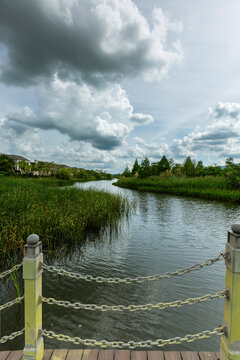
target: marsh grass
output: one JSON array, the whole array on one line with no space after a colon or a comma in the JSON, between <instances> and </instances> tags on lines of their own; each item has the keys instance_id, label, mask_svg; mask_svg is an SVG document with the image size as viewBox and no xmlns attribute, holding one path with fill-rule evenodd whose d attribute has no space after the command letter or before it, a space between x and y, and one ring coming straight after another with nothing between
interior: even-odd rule
<instances>
[{"instance_id":1,"label":"marsh grass","mask_svg":"<svg viewBox=\"0 0 240 360\"><path fill-rule=\"evenodd\" d=\"M117 227L119 220L123 215L127 215L129 210L129 204L126 198L102 191L97 191L93 189L86 190L70 187L62 187L62 185L71 185L71 182L46 179L32 179L0 177L0 259L11 258L17 253L22 252L28 236L32 233L36 233L40 236L44 249L51 252L59 245L69 244L75 241L82 241L85 233L92 232L96 232L104 229Z\"/></svg>"},{"instance_id":2,"label":"marsh grass","mask_svg":"<svg viewBox=\"0 0 240 360\"><path fill-rule=\"evenodd\" d=\"M240 203L240 190L229 190L225 177L215 177L211 176L201 177L183 177L169 176L165 177L157 176L152 176L144 179L134 178L123 178L119 179L115 185L122 187L145 191L155 192L159 193L179 195L188 196L206 199Z\"/></svg>"}]
</instances>

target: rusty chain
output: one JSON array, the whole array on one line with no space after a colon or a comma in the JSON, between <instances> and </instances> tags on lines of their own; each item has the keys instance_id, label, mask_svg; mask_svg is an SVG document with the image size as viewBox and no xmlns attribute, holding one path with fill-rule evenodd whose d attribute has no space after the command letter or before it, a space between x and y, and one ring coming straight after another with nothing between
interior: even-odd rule
<instances>
[{"instance_id":1,"label":"rusty chain","mask_svg":"<svg viewBox=\"0 0 240 360\"><path fill-rule=\"evenodd\" d=\"M223 331L224 327L219 327L212 330L206 330L202 332L195 334L189 334L182 337L175 337L167 339L147 340L135 342L133 341L126 342L120 341L111 341L103 340L87 339L83 339L79 337L72 337L62 334L57 334L52 331L42 330L42 335L49 338L54 339L61 341L67 342L71 342L75 344L80 344L82 345L95 347L96 346L103 348L111 347L114 348L126 348L130 349L141 348L147 348L155 346L160 347L167 345L180 344L184 342L192 342L196 340L202 339L209 338L214 335L218 335L219 336L223 335Z\"/></svg>"},{"instance_id":2,"label":"rusty chain","mask_svg":"<svg viewBox=\"0 0 240 360\"><path fill-rule=\"evenodd\" d=\"M26 329L22 329L22 330L15 332L14 331L11 335L7 336L3 336L1 339L0 337L0 344L2 344L10 340L12 340L19 336L23 335L25 330Z\"/></svg>"},{"instance_id":3,"label":"rusty chain","mask_svg":"<svg viewBox=\"0 0 240 360\"><path fill-rule=\"evenodd\" d=\"M2 279L14 272L16 271L22 267L23 263L21 263L14 266L14 267L9 270L6 271L0 274L0 279Z\"/></svg>"},{"instance_id":4,"label":"rusty chain","mask_svg":"<svg viewBox=\"0 0 240 360\"><path fill-rule=\"evenodd\" d=\"M142 310L151 310L155 309L162 310L166 308L181 307L186 304L191 305L197 303L203 302L210 301L216 298L221 298L225 297L225 290L217 292L216 294L207 294L203 296L195 298L190 298L183 300L177 300L172 302L164 303L151 304L137 305L127 305L129 306L121 305L105 305L87 304L83 304L78 302L72 303L68 301L58 300L52 298L48 298L42 297L42 301L50 305L54 304L60 306L77 310L89 310L93 311L97 310L104 311L122 311L126 310L132 312Z\"/></svg>"},{"instance_id":5,"label":"rusty chain","mask_svg":"<svg viewBox=\"0 0 240 360\"><path fill-rule=\"evenodd\" d=\"M164 278L168 279L173 277L178 276L194 271L201 270L205 266L210 266L218 261L223 260L226 256L227 253L221 253L215 258L211 258L200 264L196 264L187 268L180 269L174 272L168 272L164 274L151 275L147 277L125 278L117 278L119 277L114 278L94 277L90 275L84 275L79 273L69 272L63 269L59 269L53 266L49 266L43 263L43 268L48 271L52 273L56 273L59 275L77 279L77 280L94 281L100 283L123 283L127 284L134 283L140 283L148 281L153 281L160 280Z\"/></svg>"}]
</instances>

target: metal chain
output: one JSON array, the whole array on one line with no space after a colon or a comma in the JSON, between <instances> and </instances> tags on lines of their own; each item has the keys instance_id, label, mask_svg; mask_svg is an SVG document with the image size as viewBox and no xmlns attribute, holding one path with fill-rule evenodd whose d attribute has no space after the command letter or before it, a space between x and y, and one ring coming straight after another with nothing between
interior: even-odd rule
<instances>
[{"instance_id":1,"label":"metal chain","mask_svg":"<svg viewBox=\"0 0 240 360\"><path fill-rule=\"evenodd\" d=\"M208 260L201 264L196 264L190 267L181 269L174 272L168 272L162 275L154 275L146 277L126 278L117 278L119 277L114 278L94 277L90 275L83 275L79 273L69 272L63 269L59 269L53 266L49 266L43 263L43 268L48 271L62 276L66 276L80 280L90 281L94 281L100 283L123 283L127 284L134 283L140 283L148 281L153 281L160 280L164 278L168 279L173 277L182 275L190 272L196 270L200 270L205 266L209 266L220 260L224 259L227 253L221 253L215 258L208 259Z\"/></svg>"},{"instance_id":2,"label":"metal chain","mask_svg":"<svg viewBox=\"0 0 240 360\"><path fill-rule=\"evenodd\" d=\"M65 335L61 334L57 334L52 331L42 330L42 335L52 339L53 338L58 339L56 340L67 342L71 342L75 344L80 344L88 346L98 346L102 348L110 347L115 348L128 348L130 349L154 347L152 346L162 347L166 345L179 344L186 342L192 342L196 340L201 339L209 338L214 335L219 335L219 336L223 335L223 327L219 327L211 331L210 330L206 330L202 332L193 335L189 334L183 337L175 337L167 339L158 339L153 341L151 340L140 341L136 342L132 341L127 342L119 341L96 340L92 339L82 339L79 337L72 337Z\"/></svg>"},{"instance_id":3,"label":"metal chain","mask_svg":"<svg viewBox=\"0 0 240 360\"><path fill-rule=\"evenodd\" d=\"M14 272L21 268L21 267L23 263L21 263L16 265L11 269L6 271L0 274L0 279L2 279Z\"/></svg>"},{"instance_id":4,"label":"metal chain","mask_svg":"<svg viewBox=\"0 0 240 360\"><path fill-rule=\"evenodd\" d=\"M22 329L22 330L15 332L14 331L11 335L7 336L3 336L1 339L0 337L0 344L2 344L8 341L9 340L13 340L15 338L24 334L25 329Z\"/></svg>"},{"instance_id":5,"label":"metal chain","mask_svg":"<svg viewBox=\"0 0 240 360\"><path fill-rule=\"evenodd\" d=\"M14 305L15 304L20 303L24 298L24 296L20 297L19 297L14 300L8 302L8 303L1 305L0 306L0 312L5 309Z\"/></svg>"},{"instance_id":6,"label":"metal chain","mask_svg":"<svg viewBox=\"0 0 240 360\"><path fill-rule=\"evenodd\" d=\"M183 300L177 300L172 302L164 303L151 304L137 305L130 305L126 306L122 305L105 305L87 304L83 304L78 302L72 303L68 301L58 300L52 298L48 298L42 297L42 301L50 305L54 305L53 304L67 308L71 308L77 310L89 310L93 311L97 310L104 311L122 311L126 310L132 312L140 310L151 310L155 309L162 310L166 308L181 307L186 304L191 305L197 303L203 302L210 301L216 298L221 298L225 297L225 290L217 292L216 294L207 294L203 296L195 298L190 298Z\"/></svg>"}]
</instances>

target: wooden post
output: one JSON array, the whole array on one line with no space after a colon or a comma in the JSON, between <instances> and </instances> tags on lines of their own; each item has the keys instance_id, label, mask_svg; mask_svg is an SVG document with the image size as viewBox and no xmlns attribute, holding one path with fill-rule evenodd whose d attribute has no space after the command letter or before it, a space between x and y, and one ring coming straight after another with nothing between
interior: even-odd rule
<instances>
[{"instance_id":1,"label":"wooden post","mask_svg":"<svg viewBox=\"0 0 240 360\"><path fill-rule=\"evenodd\" d=\"M25 301L25 346L23 354L23 360L42 360L44 351L43 337L41 333L42 327L42 298L41 300L42 292L42 263L43 261L42 246L40 241L38 235L33 234L28 237L24 250L23 270Z\"/></svg>"},{"instance_id":2,"label":"wooden post","mask_svg":"<svg viewBox=\"0 0 240 360\"><path fill-rule=\"evenodd\" d=\"M226 281L225 288L227 291L227 298L225 298L224 307L224 319L223 323L224 327L224 334L221 339L220 356L220 360L240 360L240 225L236 224L232 226L232 231L228 231L228 241L226 247L227 256L225 261L226 263Z\"/></svg>"}]
</instances>

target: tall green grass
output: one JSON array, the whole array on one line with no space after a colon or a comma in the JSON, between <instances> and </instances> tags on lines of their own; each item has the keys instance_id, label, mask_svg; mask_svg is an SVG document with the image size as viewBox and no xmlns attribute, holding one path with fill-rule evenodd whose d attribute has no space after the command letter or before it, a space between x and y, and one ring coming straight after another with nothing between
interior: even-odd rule
<instances>
[{"instance_id":1,"label":"tall green grass","mask_svg":"<svg viewBox=\"0 0 240 360\"><path fill-rule=\"evenodd\" d=\"M15 253L23 250L27 236L33 233L37 233L40 237L45 249L51 250L59 243L69 243L82 240L86 232L100 231L108 227L116 227L120 219L124 214L128 214L129 206L127 199L116 195L101 191L97 191L92 189L86 190L69 187L61 187L59 186L69 184L64 181L45 179L14 178L0 177L0 259L9 258Z\"/></svg>"},{"instance_id":2,"label":"tall green grass","mask_svg":"<svg viewBox=\"0 0 240 360\"><path fill-rule=\"evenodd\" d=\"M186 177L177 177L172 175L164 177L158 176L152 176L144 179L134 178L123 178L119 179L115 185L122 187L145 191L155 192L159 193L179 195L188 196L206 199L240 203L240 190L229 190L226 181L224 177L214 177L210 176L190 178Z\"/></svg>"}]
</instances>

